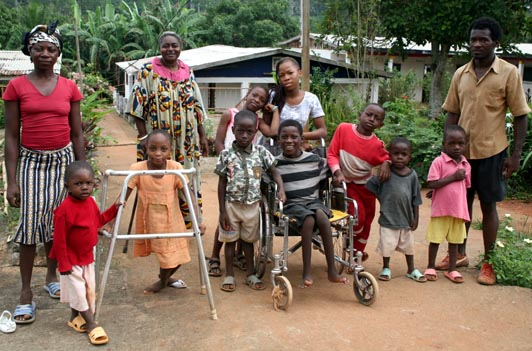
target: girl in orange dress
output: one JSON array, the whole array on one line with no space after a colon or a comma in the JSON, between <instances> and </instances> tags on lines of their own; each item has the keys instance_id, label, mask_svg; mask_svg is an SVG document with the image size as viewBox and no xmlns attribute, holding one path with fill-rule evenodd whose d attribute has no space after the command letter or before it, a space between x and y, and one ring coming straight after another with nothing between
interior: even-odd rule
<instances>
[{"instance_id":1,"label":"girl in orange dress","mask_svg":"<svg viewBox=\"0 0 532 351\"><path fill-rule=\"evenodd\" d=\"M134 188L137 188L138 196L138 204L136 214L136 234L170 233L185 232L186 228L179 204L178 190L183 190L185 185L176 175L152 176L143 175L132 178L128 184L126 199L129 197ZM188 239L184 238L162 238L158 239L135 240L133 255L143 257L155 253L158 259L160 267L159 278L156 282L144 289L144 294L155 293L168 286L179 288L187 286L183 281L171 278L181 265L191 260L189 252ZM135 171L148 170L169 170L182 169L181 163L170 160L172 150L170 135L165 130L154 130L147 138L146 146L147 160L133 164L130 169Z\"/></svg>"}]
</instances>

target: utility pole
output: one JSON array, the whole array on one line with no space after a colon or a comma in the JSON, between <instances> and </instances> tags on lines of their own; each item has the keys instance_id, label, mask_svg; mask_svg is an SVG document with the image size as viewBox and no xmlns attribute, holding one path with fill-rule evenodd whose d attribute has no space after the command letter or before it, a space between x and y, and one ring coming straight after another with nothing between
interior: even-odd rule
<instances>
[{"instance_id":1,"label":"utility pole","mask_svg":"<svg viewBox=\"0 0 532 351\"><path fill-rule=\"evenodd\" d=\"M302 64L302 80L301 89L306 91L310 91L310 0L301 0L301 34L302 54L301 58Z\"/></svg>"}]
</instances>

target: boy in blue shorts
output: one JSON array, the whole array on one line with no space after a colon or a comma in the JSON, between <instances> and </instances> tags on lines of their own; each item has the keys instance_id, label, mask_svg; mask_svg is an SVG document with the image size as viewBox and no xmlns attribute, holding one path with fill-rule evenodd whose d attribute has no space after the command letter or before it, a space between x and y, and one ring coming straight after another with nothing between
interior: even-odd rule
<instances>
[{"instance_id":1,"label":"boy in blue shorts","mask_svg":"<svg viewBox=\"0 0 532 351\"><path fill-rule=\"evenodd\" d=\"M260 185L263 172L269 172L271 176L278 186L281 202L285 199L283 182L275 167L276 162L272 154L262 146L252 144L257 130L257 115L249 110L242 110L235 115L232 130L235 136L235 140L230 148L221 152L214 172L219 176L218 190L219 210L219 223L220 229L219 240L225 243L225 251L226 275L220 290L231 292L235 290L236 284L234 276L233 263L236 242L241 239L247 268L246 273L246 284L255 290L261 290L265 288L264 284L253 272L254 243L259 239L259 210L261 195Z\"/></svg>"},{"instance_id":2,"label":"boy in blue shorts","mask_svg":"<svg viewBox=\"0 0 532 351\"><path fill-rule=\"evenodd\" d=\"M340 276L337 272L334 265L334 252L331 228L329 220L330 209L325 206L319 196L320 181L324 179L328 170L326 160L313 153L306 152L301 150L301 144L303 140L303 130L301 124L295 120L286 120L279 126L279 144L282 150L282 154L276 157L278 170L284 183L287 200L284 206L284 213L290 217L296 220L302 239L303 271L303 281L301 287L310 287L313 283L311 268L312 236L314 228L317 227L322 240L328 268L328 280L336 283L347 283L347 278Z\"/></svg>"}]
</instances>

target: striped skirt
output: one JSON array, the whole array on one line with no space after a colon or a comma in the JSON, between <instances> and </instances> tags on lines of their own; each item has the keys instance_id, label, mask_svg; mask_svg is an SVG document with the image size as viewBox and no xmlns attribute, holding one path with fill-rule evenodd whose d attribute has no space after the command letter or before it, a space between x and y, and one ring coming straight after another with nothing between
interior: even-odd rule
<instances>
[{"instance_id":1,"label":"striped skirt","mask_svg":"<svg viewBox=\"0 0 532 351\"><path fill-rule=\"evenodd\" d=\"M74 154L71 143L63 148L56 150L31 150L20 146L17 180L20 187L21 199L20 219L14 239L16 243L27 245L49 242L53 239L53 212L66 197L66 191L64 187L64 176L67 165L74 161Z\"/></svg>"}]
</instances>

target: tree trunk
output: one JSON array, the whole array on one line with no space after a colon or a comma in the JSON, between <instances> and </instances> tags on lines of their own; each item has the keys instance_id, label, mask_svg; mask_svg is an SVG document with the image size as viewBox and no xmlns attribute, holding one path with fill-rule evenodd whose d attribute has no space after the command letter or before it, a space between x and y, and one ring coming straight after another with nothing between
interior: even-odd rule
<instances>
[{"instance_id":1,"label":"tree trunk","mask_svg":"<svg viewBox=\"0 0 532 351\"><path fill-rule=\"evenodd\" d=\"M449 45L445 44L440 44L436 42L432 42L432 79L429 106L429 117L432 119L437 118L441 112L441 106L443 102L443 96L444 92L442 91L443 77L447 66L449 50Z\"/></svg>"}]
</instances>

